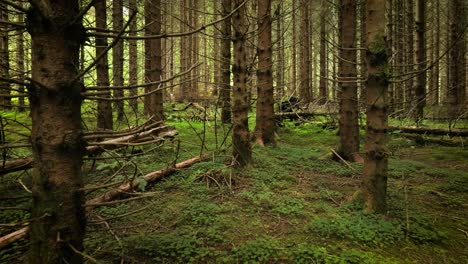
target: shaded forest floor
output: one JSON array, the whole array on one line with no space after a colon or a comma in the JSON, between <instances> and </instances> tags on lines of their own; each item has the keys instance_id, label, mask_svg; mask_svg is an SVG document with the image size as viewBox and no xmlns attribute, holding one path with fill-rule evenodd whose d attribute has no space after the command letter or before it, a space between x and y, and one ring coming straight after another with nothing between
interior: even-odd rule
<instances>
[{"instance_id":1,"label":"shaded forest floor","mask_svg":"<svg viewBox=\"0 0 468 264\"><path fill-rule=\"evenodd\" d=\"M466 148L418 144L397 134L392 135L390 150L388 198L389 212L384 217L362 214L358 204L351 201L360 184L362 166L355 164L348 165L328 158L337 141L336 130L322 128L322 119L300 124L288 121L279 130L278 144L274 147L254 146L254 164L238 174L232 174L227 161L230 135L224 143L224 137L229 131L230 127L195 121L170 121L179 131L178 140L149 151L146 156L136 157L129 161L99 161L94 167L89 160L84 167L87 186L113 181L163 168L176 159L180 161L200 154L202 140L206 143L207 152L215 151L210 161L200 163L166 178L152 186L143 186L145 198L96 208L89 217L85 242L87 254L99 263L198 263L468 263L468 152ZM16 173L0 178L1 207L28 207L29 196L16 181L20 176L25 185L29 186L30 180L28 174ZM21 263L27 248L27 241L20 241L0 252L0 263ZM1 210L0 223L14 223L30 217L26 210ZM0 233L5 234L15 229L1 226ZM121 151L102 156L122 155ZM87 196L94 197L100 191L94 191ZM134 153L141 150L134 148Z\"/></svg>"}]
</instances>

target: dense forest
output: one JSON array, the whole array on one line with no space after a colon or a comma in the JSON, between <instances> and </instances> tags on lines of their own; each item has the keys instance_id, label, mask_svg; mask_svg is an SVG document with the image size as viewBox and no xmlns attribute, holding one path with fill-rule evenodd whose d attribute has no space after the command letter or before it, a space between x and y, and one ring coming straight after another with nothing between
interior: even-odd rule
<instances>
[{"instance_id":1,"label":"dense forest","mask_svg":"<svg viewBox=\"0 0 468 264\"><path fill-rule=\"evenodd\" d=\"M0 263L468 263L468 111L467 84L468 0L51 0L0 0Z\"/></svg>"}]
</instances>

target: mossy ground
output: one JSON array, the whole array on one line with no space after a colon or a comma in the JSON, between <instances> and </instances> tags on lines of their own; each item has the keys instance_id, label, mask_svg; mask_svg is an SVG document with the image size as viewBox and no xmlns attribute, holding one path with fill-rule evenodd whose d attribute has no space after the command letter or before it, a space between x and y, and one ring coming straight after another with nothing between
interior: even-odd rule
<instances>
[{"instance_id":1,"label":"mossy ground","mask_svg":"<svg viewBox=\"0 0 468 264\"><path fill-rule=\"evenodd\" d=\"M150 197L95 209L89 216L85 242L87 254L100 263L172 263L466 263L468 259L467 245L468 151L460 147L422 146L395 134L390 143L391 158L389 163L388 212L383 216L361 214L360 205L352 202L353 194L359 189L362 166L354 164L348 165L327 159L330 149L335 148L338 140L336 130L321 129L321 119L304 123L286 122L278 131L279 138L276 146L254 146L254 163L241 172L232 172L228 166L230 136L225 137L231 128L226 125L179 120L171 115L169 123L175 125L180 133L177 140L149 151L146 155L132 158L132 162L121 160L100 161L93 167L91 160L85 163L84 169L87 185L101 184L115 174L113 181L127 177L138 177L142 174L162 168L176 159L180 161L199 154L201 150L201 141L205 137L206 151L214 151L213 159L180 171L151 186L143 188ZM26 186L30 184L29 173L17 173L1 177L1 207L28 207L30 197L16 181L19 177ZM27 241L21 241L0 252L0 263L20 263L26 253ZM27 210L1 210L0 223L15 223L29 218ZM139 149L127 149L103 156L126 155ZM16 228L1 227L0 233L5 234ZM94 197L99 191L88 193L88 197ZM126 217L117 217L129 213Z\"/></svg>"}]
</instances>

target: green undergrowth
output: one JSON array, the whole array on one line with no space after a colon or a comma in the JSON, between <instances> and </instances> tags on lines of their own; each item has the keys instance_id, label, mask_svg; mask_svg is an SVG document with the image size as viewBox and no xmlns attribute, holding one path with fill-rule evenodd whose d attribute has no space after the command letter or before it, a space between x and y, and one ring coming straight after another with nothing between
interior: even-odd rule
<instances>
[{"instance_id":1,"label":"green undergrowth","mask_svg":"<svg viewBox=\"0 0 468 264\"><path fill-rule=\"evenodd\" d=\"M363 214L360 205L352 199L361 182L362 165L330 160L331 149L336 149L338 140L336 129L323 129L320 120L312 120L304 124L285 121L278 131L279 138L275 146L253 146L253 164L241 171L234 172L230 168L230 126L209 122L205 124L197 120L181 121L174 117L168 123L177 127L179 134L174 141L151 150L147 147L137 147L104 155L124 155L146 151L146 155L132 157L132 161L100 161L93 165L91 161L85 161L84 172L86 186L101 184L107 180L140 179L144 174L203 153L211 153L211 159L182 170L151 185L142 185L140 189L147 197L109 206L97 207L89 217L85 242L86 254L101 263L181 263L448 263L465 263L468 256L466 252L467 200L468 173L465 162L468 155L466 149L432 145L420 146L409 140L394 135L389 145L388 211L383 215ZM30 182L28 175L13 174L2 179L1 190L9 195L28 195L16 181L19 176L27 186ZM14 223L29 218L27 211L1 210L0 218L1 223ZM17 260L12 249L26 247L24 242L0 253L0 263ZM1 199L1 207L30 206L26 201L17 206L15 200ZM101 194L102 190L88 192L88 198ZM2 226L2 234L14 229Z\"/></svg>"}]
</instances>

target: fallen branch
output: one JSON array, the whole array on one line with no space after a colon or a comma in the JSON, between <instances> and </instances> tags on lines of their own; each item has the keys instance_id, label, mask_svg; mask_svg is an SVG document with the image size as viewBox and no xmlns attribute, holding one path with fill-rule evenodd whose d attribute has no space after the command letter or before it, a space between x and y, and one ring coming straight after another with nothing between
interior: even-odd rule
<instances>
[{"instance_id":1,"label":"fallen branch","mask_svg":"<svg viewBox=\"0 0 468 264\"><path fill-rule=\"evenodd\" d=\"M14 232L0 238L0 249L16 241L26 237L28 233L29 227L24 227Z\"/></svg>"},{"instance_id":2,"label":"fallen branch","mask_svg":"<svg viewBox=\"0 0 468 264\"><path fill-rule=\"evenodd\" d=\"M27 157L5 162L1 167L0 165L0 175L4 175L8 173L14 172L27 169L32 168L33 164L33 157L31 156L32 157Z\"/></svg>"},{"instance_id":3,"label":"fallen branch","mask_svg":"<svg viewBox=\"0 0 468 264\"><path fill-rule=\"evenodd\" d=\"M444 136L444 135L452 137L468 137L468 130L456 129L447 129L433 128L411 127L402 127L390 126L389 128L388 126L388 131L400 131L403 133L417 134L436 135Z\"/></svg>"}]
</instances>

